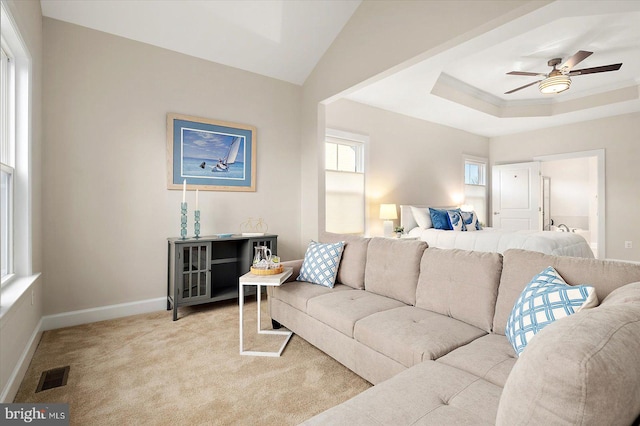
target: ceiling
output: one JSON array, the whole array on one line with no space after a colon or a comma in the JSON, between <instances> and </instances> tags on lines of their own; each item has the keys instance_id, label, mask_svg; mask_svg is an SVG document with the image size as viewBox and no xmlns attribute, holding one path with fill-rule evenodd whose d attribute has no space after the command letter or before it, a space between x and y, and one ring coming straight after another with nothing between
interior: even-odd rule
<instances>
[{"instance_id":1,"label":"ceiling","mask_svg":"<svg viewBox=\"0 0 640 426\"><path fill-rule=\"evenodd\" d=\"M588 1L557 1L523 17L347 95L348 99L418 118L439 123L489 137L499 136L605 117L640 111L640 1ZM535 85L509 95L503 93L540 79L532 77L506 75L508 71L550 72L547 60L559 57L565 60L579 50L595 52L573 69L580 69L623 62L622 68L617 71L571 77L572 83L569 90L555 95L542 95Z\"/></svg>"},{"instance_id":2,"label":"ceiling","mask_svg":"<svg viewBox=\"0 0 640 426\"><path fill-rule=\"evenodd\" d=\"M561 0L552 3L518 19L382 79L374 79L367 85L344 95L348 99L414 117L491 137L640 111L640 1L574 1ZM43 15L301 85L359 5L361 0L315 0L227 1L185 0L181 1L41 0ZM623 62L620 71L572 77L570 90L554 95L542 95L535 85L507 96L504 92L537 80L537 78L505 75L508 71L548 72L547 60L561 56L564 60L579 50L595 52L574 68L578 69Z\"/></svg>"},{"instance_id":3,"label":"ceiling","mask_svg":"<svg viewBox=\"0 0 640 426\"><path fill-rule=\"evenodd\" d=\"M241 69L300 85L304 82L322 56L360 4L360 0L307 0L301 1L279 0L143 0L84 0L40 0L43 16L76 24Z\"/></svg>"}]
</instances>

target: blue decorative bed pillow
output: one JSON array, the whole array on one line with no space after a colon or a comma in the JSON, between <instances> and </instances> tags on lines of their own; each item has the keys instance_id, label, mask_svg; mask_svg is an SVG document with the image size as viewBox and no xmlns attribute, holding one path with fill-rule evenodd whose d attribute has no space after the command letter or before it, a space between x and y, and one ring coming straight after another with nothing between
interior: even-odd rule
<instances>
[{"instance_id":1,"label":"blue decorative bed pillow","mask_svg":"<svg viewBox=\"0 0 640 426\"><path fill-rule=\"evenodd\" d=\"M344 247L344 242L330 243L325 244L312 241L308 246L299 275L296 280L309 282L309 283L321 285L326 287L333 288L335 283L340 262Z\"/></svg>"},{"instance_id":2,"label":"blue decorative bed pillow","mask_svg":"<svg viewBox=\"0 0 640 426\"><path fill-rule=\"evenodd\" d=\"M453 230L456 231L464 231L466 230L465 225L462 218L461 214L462 213L455 210L447 210L447 213L449 217L450 224Z\"/></svg>"},{"instance_id":3,"label":"blue decorative bed pillow","mask_svg":"<svg viewBox=\"0 0 640 426\"><path fill-rule=\"evenodd\" d=\"M473 211L469 212L461 211L461 215L464 225L466 231L470 231L483 230L478 220L477 214Z\"/></svg>"},{"instance_id":4,"label":"blue decorative bed pillow","mask_svg":"<svg viewBox=\"0 0 640 426\"><path fill-rule=\"evenodd\" d=\"M569 286L562 278L554 268L550 266L532 279L522 292L517 300L509 317L505 330L505 334L514 349L519 356L533 337L545 327L555 321L573 314L583 309L595 307L599 302L594 287L587 285Z\"/></svg>"},{"instance_id":5,"label":"blue decorative bed pillow","mask_svg":"<svg viewBox=\"0 0 640 426\"><path fill-rule=\"evenodd\" d=\"M455 212L460 213L460 209L454 209L450 210L429 208L429 211L433 225L435 229L449 230L453 230L453 228L449 216L449 212Z\"/></svg>"}]
</instances>

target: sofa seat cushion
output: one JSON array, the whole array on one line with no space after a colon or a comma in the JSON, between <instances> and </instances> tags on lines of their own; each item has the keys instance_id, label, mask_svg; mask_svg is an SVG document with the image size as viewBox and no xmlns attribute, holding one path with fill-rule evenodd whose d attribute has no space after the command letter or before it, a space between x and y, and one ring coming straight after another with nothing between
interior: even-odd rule
<instances>
[{"instance_id":1,"label":"sofa seat cushion","mask_svg":"<svg viewBox=\"0 0 640 426\"><path fill-rule=\"evenodd\" d=\"M367 390L353 398L306 421L304 425L477 425L494 425L497 407L502 389L473 375L449 366L431 361L425 361Z\"/></svg>"},{"instance_id":2,"label":"sofa seat cushion","mask_svg":"<svg viewBox=\"0 0 640 426\"><path fill-rule=\"evenodd\" d=\"M307 314L337 330L349 337L353 337L354 324L359 320L373 314L402 306L405 306L402 302L361 290L349 289L349 290L326 294L310 299L307 304Z\"/></svg>"},{"instance_id":3,"label":"sofa seat cushion","mask_svg":"<svg viewBox=\"0 0 640 426\"><path fill-rule=\"evenodd\" d=\"M374 238L369 242L365 272L365 290L401 301L408 305L415 305L416 295L416 288L420 271L420 263L424 250L428 247L424 241L412 241L399 239L381 238Z\"/></svg>"},{"instance_id":4,"label":"sofa seat cushion","mask_svg":"<svg viewBox=\"0 0 640 426\"><path fill-rule=\"evenodd\" d=\"M614 291L596 308L584 310L555 322L542 329L529 344L515 365L505 385L498 409L497 425L532 424L577 425L632 424L640 412L640 282L621 287Z\"/></svg>"},{"instance_id":5,"label":"sofa seat cushion","mask_svg":"<svg viewBox=\"0 0 640 426\"><path fill-rule=\"evenodd\" d=\"M272 296L303 312L307 313L307 303L312 298L327 294L335 293L351 289L350 287L343 285L335 285L333 289L305 282L295 281L283 283L281 286L273 287Z\"/></svg>"},{"instance_id":6,"label":"sofa seat cushion","mask_svg":"<svg viewBox=\"0 0 640 426\"><path fill-rule=\"evenodd\" d=\"M416 293L416 306L455 318L489 332L491 331L502 266L502 257L499 253L479 252L454 249L448 249L428 248L424 253L421 260L420 272Z\"/></svg>"},{"instance_id":7,"label":"sofa seat cushion","mask_svg":"<svg viewBox=\"0 0 640 426\"><path fill-rule=\"evenodd\" d=\"M505 336L497 334L488 334L477 339L468 344L454 350L448 354L438 359L437 361L463 370L482 378L498 386L503 387L517 359L516 353L508 340Z\"/></svg>"},{"instance_id":8,"label":"sofa seat cushion","mask_svg":"<svg viewBox=\"0 0 640 426\"><path fill-rule=\"evenodd\" d=\"M423 361L436 359L486 334L483 330L447 316L410 306L405 306L373 314L355 323L354 338L361 343L387 356L408 367L412 366Z\"/></svg>"}]
</instances>

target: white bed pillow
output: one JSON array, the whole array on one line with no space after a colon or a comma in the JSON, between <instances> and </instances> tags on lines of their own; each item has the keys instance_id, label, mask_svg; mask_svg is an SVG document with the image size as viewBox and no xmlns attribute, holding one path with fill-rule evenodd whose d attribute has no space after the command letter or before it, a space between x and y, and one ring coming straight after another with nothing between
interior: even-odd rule
<instances>
[{"instance_id":1,"label":"white bed pillow","mask_svg":"<svg viewBox=\"0 0 640 426\"><path fill-rule=\"evenodd\" d=\"M421 208L410 206L414 218L418 226L419 227L425 229L433 227L432 221L429 212L428 208Z\"/></svg>"}]
</instances>

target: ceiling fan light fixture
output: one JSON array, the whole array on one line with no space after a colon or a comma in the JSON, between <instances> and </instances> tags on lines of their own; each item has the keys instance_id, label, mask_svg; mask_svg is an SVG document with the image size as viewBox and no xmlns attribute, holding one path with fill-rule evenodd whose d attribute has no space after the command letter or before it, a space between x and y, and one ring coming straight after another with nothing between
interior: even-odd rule
<instances>
[{"instance_id":1,"label":"ceiling fan light fixture","mask_svg":"<svg viewBox=\"0 0 640 426\"><path fill-rule=\"evenodd\" d=\"M554 94L562 92L570 88L571 83L571 79L566 75L557 75L555 76L551 76L545 79L539 83L539 89L541 93L546 94Z\"/></svg>"}]
</instances>

